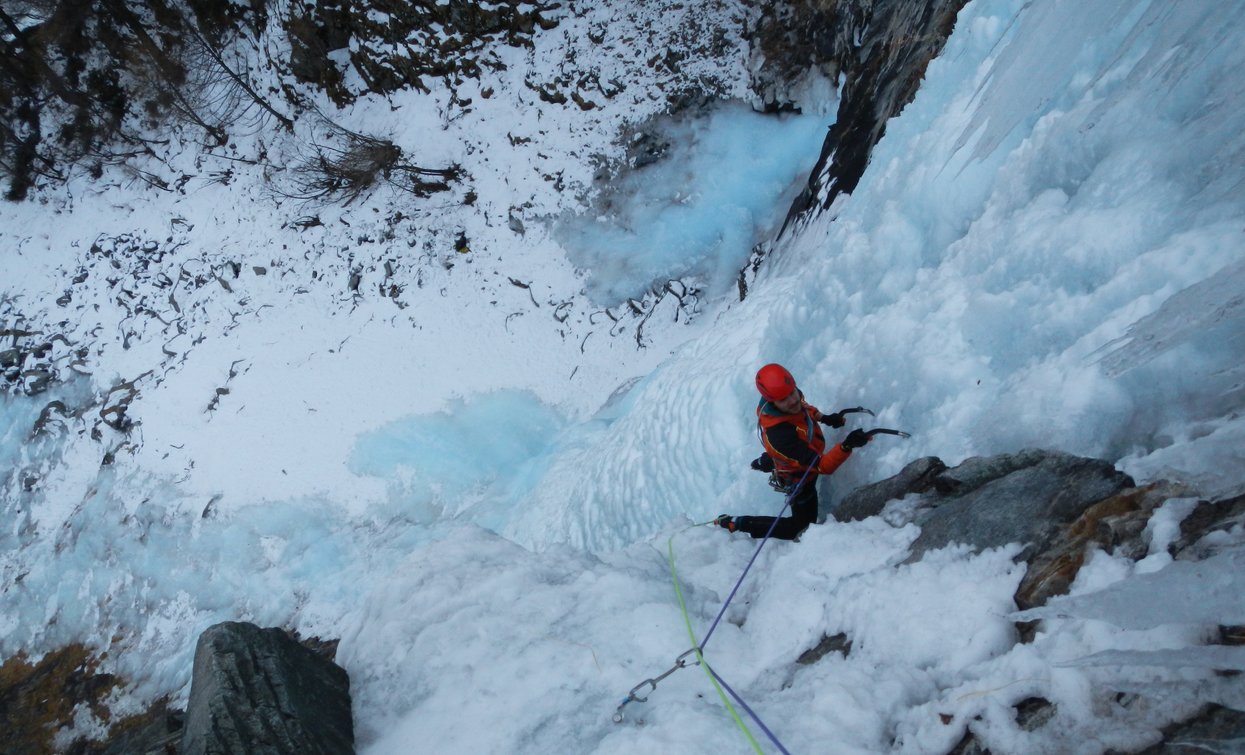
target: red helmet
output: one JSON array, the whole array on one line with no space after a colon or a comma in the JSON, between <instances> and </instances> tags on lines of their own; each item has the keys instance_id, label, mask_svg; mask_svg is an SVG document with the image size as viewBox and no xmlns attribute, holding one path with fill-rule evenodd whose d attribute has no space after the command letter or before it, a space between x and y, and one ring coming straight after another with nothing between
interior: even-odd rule
<instances>
[{"instance_id":1,"label":"red helmet","mask_svg":"<svg viewBox=\"0 0 1245 755\"><path fill-rule=\"evenodd\" d=\"M796 388L796 382L789 372L779 364L773 363L763 366L756 375L756 387L764 399L771 401L781 401L787 398Z\"/></svg>"}]
</instances>

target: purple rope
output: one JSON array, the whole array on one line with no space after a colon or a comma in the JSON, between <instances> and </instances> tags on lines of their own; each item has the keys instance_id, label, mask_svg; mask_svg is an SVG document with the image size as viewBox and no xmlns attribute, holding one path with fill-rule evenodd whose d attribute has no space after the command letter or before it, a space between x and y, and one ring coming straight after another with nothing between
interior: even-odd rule
<instances>
[{"instance_id":1,"label":"purple rope","mask_svg":"<svg viewBox=\"0 0 1245 755\"><path fill-rule=\"evenodd\" d=\"M801 479L784 500L783 507L773 521L765 536L757 546L750 560L727 598L700 645L700 650L703 652L705 646L715 630L742 583L748 572L752 567L761 550L769 539L780 518L787 508L794 497L801 489L815 463L807 467Z\"/></svg>"},{"instance_id":2,"label":"purple rope","mask_svg":"<svg viewBox=\"0 0 1245 755\"><path fill-rule=\"evenodd\" d=\"M790 755L789 752L759 717L748 705L712 667L706 664L706 667L715 679L735 700L749 715L764 732L779 750L785 755Z\"/></svg>"},{"instance_id":3,"label":"purple rope","mask_svg":"<svg viewBox=\"0 0 1245 755\"><path fill-rule=\"evenodd\" d=\"M705 646L723 617L728 607L765 544L770 538L780 518L786 511L792 499L800 492L816 462L808 467L799 481L785 498L782 509L774 518L769 529L756 548L748 563L727 598L698 648L702 654ZM763 731L783 755L790 755L790 753L754 711L704 659L702 655L701 660L711 675L735 700L748 714Z\"/></svg>"}]
</instances>

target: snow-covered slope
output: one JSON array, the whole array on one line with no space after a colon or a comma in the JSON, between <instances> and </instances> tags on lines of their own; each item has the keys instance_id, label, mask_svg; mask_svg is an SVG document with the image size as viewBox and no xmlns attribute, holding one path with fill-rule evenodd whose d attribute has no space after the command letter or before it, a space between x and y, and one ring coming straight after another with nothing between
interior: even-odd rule
<instances>
[{"instance_id":1,"label":"snow-covered slope","mask_svg":"<svg viewBox=\"0 0 1245 755\"><path fill-rule=\"evenodd\" d=\"M362 750L397 753L431 741L443 752L731 751L746 746L697 670L676 673L624 727L608 720L626 690L666 669L689 645L670 583L664 545L672 533L696 631L710 622L752 547L712 529L679 530L722 511L763 513L781 502L746 465L754 454L752 373L767 360L784 362L824 410L863 404L914 437L869 445L824 487L824 500L930 453L949 461L1036 445L1107 457L1139 478L1174 475L1217 495L1242 488L1242 294L1245 10L1213 3L1050 3L974 0L914 102L891 124L857 190L775 242L742 303L725 274L771 233L804 169L795 150L765 149L777 162L740 172L737 144L808 143L810 164L833 102L825 89L809 88L807 115L777 123L724 109L668 126L675 157L637 174L610 212L563 222L590 187L599 155L621 158L623 126L662 112L639 52L619 42L582 65L632 77L625 95L588 112L543 102L521 82L525 73L559 66L581 32L623 29L625 5L575 9L531 51L510 51L507 85L452 121L443 118L444 92L362 100L340 118L416 153L464 165L476 201L461 205L466 189L418 203L382 190L346 207L307 207L280 200L244 167L226 185L208 169L168 196L118 184L0 208L3 327L41 331L60 370L91 373L36 397L0 397L5 485L3 653L79 640L113 649L108 666L139 685L124 705L186 688L193 637L212 622L236 618L343 638L339 658L352 676ZM975 554L954 547L900 567L915 530L874 521L816 527L799 544L768 547L711 650L716 667L794 751L933 752L950 749L972 715L998 751L1100 751L1144 746L1166 722L1239 691L1200 668L1147 670L1133 681L1155 705L1104 709L1092 695L1101 667L1061 665L1098 651L1185 647L1201 641L1199 624L1122 631L1089 618L1054 620L1044 642L1013 646L1014 549ZM1068 718L1044 739L1016 730L1009 706L1026 689L1059 703ZM848 658L797 670L791 660L832 627L870 640ZM1132 575L1132 562L1098 553L1072 591L1082 596ZM674 6L645 28L679 29L695 9ZM722 94L745 97L745 55L732 46L740 67ZM52 411L41 435L29 432L53 398L82 413ZM125 434L104 423L119 404L136 424ZM682 281L644 296L664 276Z\"/></svg>"}]
</instances>

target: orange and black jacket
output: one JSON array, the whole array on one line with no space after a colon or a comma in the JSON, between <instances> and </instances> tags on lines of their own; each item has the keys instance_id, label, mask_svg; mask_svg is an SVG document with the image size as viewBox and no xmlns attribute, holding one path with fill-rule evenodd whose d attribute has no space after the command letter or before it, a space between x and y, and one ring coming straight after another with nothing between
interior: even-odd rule
<instances>
[{"instance_id":1,"label":"orange and black jacket","mask_svg":"<svg viewBox=\"0 0 1245 755\"><path fill-rule=\"evenodd\" d=\"M768 455L773 459L775 471L780 478L793 482L799 479L809 467L814 467L809 476L833 473L852 453L836 443L830 450L826 450L826 441L817 419L822 413L802 399L802 409L793 415L784 413L772 402L762 399L757 408L758 425L762 442Z\"/></svg>"}]
</instances>

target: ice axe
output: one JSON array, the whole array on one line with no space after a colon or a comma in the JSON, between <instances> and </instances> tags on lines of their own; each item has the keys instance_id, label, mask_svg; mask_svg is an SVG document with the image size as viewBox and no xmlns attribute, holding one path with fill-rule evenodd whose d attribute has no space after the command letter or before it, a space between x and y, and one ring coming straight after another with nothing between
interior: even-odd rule
<instances>
[{"instance_id":1,"label":"ice axe","mask_svg":"<svg viewBox=\"0 0 1245 755\"><path fill-rule=\"evenodd\" d=\"M841 444L842 449L849 453L855 449L865 446L876 436L880 434L887 434L905 438L911 437L909 433L903 431L887 428L875 428L867 431L860 429L852 430L843 440Z\"/></svg>"},{"instance_id":2,"label":"ice axe","mask_svg":"<svg viewBox=\"0 0 1245 755\"><path fill-rule=\"evenodd\" d=\"M879 434L885 434L897 436L903 438L911 438L910 433L903 431L887 428L876 428L863 433L870 439ZM871 410L860 406L855 407L842 409L836 412L834 416L842 417L842 415L853 413L862 413L874 417L877 415Z\"/></svg>"},{"instance_id":3,"label":"ice axe","mask_svg":"<svg viewBox=\"0 0 1245 755\"><path fill-rule=\"evenodd\" d=\"M907 432L888 428L875 428L865 432L865 435L871 439L876 435L881 434L885 434L897 436L903 438L910 438L911 434Z\"/></svg>"},{"instance_id":4,"label":"ice axe","mask_svg":"<svg viewBox=\"0 0 1245 755\"><path fill-rule=\"evenodd\" d=\"M823 414L818 420L832 427L838 428L843 426L846 421L844 415L854 413L863 413L872 416L876 416L873 411L863 407L859 406L855 407L842 409L832 414Z\"/></svg>"}]
</instances>

